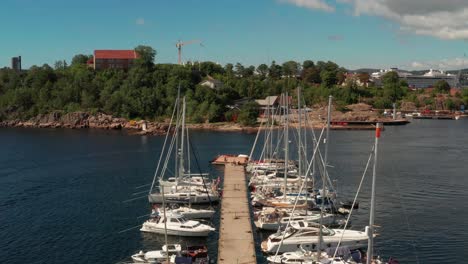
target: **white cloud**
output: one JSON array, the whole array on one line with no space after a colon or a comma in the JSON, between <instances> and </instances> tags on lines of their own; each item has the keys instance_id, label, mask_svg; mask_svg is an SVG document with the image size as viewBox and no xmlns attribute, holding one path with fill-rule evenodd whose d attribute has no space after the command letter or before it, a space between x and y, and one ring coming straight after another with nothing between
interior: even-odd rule
<instances>
[{"instance_id":1,"label":"white cloud","mask_svg":"<svg viewBox=\"0 0 468 264\"><path fill-rule=\"evenodd\" d=\"M139 25L144 25L145 23L145 22L144 18L140 18L136 19L136 24Z\"/></svg>"},{"instance_id":2,"label":"white cloud","mask_svg":"<svg viewBox=\"0 0 468 264\"><path fill-rule=\"evenodd\" d=\"M402 31L421 35L433 36L442 39L468 39L468 1L464 0L364 0L352 0L350 1L336 0L342 3L346 3L353 6L355 16L365 15L380 16L395 22L399 24Z\"/></svg>"},{"instance_id":3,"label":"white cloud","mask_svg":"<svg viewBox=\"0 0 468 264\"><path fill-rule=\"evenodd\" d=\"M455 70L459 69L466 68L468 67L468 58L466 57L455 57L457 58L452 58L430 61L414 61L404 66L402 66L411 70L437 69L446 70Z\"/></svg>"},{"instance_id":4,"label":"white cloud","mask_svg":"<svg viewBox=\"0 0 468 264\"><path fill-rule=\"evenodd\" d=\"M335 7L330 5L326 2L323 0L278 0L281 2L293 4L299 7L303 7L311 9L315 9L324 11L329 12L333 12L335 11Z\"/></svg>"}]
</instances>

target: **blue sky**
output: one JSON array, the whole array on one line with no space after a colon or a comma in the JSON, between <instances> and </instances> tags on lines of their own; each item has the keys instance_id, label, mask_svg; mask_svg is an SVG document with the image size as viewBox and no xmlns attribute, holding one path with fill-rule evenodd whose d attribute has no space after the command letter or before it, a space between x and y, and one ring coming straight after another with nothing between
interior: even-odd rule
<instances>
[{"instance_id":1,"label":"blue sky","mask_svg":"<svg viewBox=\"0 0 468 264\"><path fill-rule=\"evenodd\" d=\"M464 53L468 53L465 18L459 11L468 11L468 5L459 0L446 0L459 7L448 10L436 4L435 0L423 0L424 12L420 8L413 10L403 0L394 0L392 5L385 5L382 0L222 0L137 0L133 1L87 0L62 1L54 0L7 0L1 2L0 15L1 40L0 49L0 67L9 66L11 56L22 55L23 67L47 63L51 65L58 60L70 61L74 54L92 54L94 49L131 49L140 44L149 45L157 50L156 62L177 63L177 51L175 47L177 40L200 39L204 46L196 44L188 45L183 48L183 60L209 60L223 64L240 62L245 65L269 64L273 60L281 63L288 60L331 60L350 69L365 67L385 68L396 67L411 69L428 68L456 69L468 65ZM463 21L445 25L444 14ZM437 30L436 25L450 30Z\"/></svg>"}]
</instances>

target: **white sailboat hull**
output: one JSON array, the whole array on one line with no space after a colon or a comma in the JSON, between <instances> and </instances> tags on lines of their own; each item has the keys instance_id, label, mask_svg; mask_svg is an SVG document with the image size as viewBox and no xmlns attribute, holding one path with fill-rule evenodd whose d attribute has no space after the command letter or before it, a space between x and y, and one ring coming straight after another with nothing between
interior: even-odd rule
<instances>
[{"instance_id":1,"label":"white sailboat hull","mask_svg":"<svg viewBox=\"0 0 468 264\"><path fill-rule=\"evenodd\" d=\"M180 203L203 204L207 204L213 202L218 202L220 197L216 194L200 194L195 196L193 195L182 193L168 193L164 195L166 204L167 203ZM150 203L162 203L163 201L162 194L158 193L156 193L148 195L148 199Z\"/></svg>"},{"instance_id":2,"label":"white sailboat hull","mask_svg":"<svg viewBox=\"0 0 468 264\"><path fill-rule=\"evenodd\" d=\"M194 219L207 218L211 218L215 212L214 210L199 209L195 209L187 207L180 207L182 208L174 209L170 209L175 213L177 213L188 219Z\"/></svg>"},{"instance_id":3,"label":"white sailboat hull","mask_svg":"<svg viewBox=\"0 0 468 264\"><path fill-rule=\"evenodd\" d=\"M279 242L274 242L270 239L265 240L261 245L263 252L268 253L276 253L279 246L279 253L294 251L298 249L302 245L303 248L307 250L317 250L319 245L319 237L317 236L307 237L301 237L287 238L283 240L282 244L278 241ZM346 230L345 234L340 244L341 247L347 247L351 250L366 247L368 243L368 237L366 233L360 231ZM342 230L335 230L335 236L323 236L323 239L321 243L321 250L325 250L329 248L337 247L341 237Z\"/></svg>"},{"instance_id":4,"label":"white sailboat hull","mask_svg":"<svg viewBox=\"0 0 468 264\"><path fill-rule=\"evenodd\" d=\"M303 221L313 223L319 223L320 219L320 214L316 214L312 215L302 216L284 217L275 222L271 221L268 221L263 218L261 218L257 221L255 221L255 225L260 229L265 230L275 231L279 229L280 227L285 228L289 220L289 218L292 218L292 221ZM335 223L335 216L331 214L325 214L322 220L322 224L327 225L329 225Z\"/></svg>"},{"instance_id":5,"label":"white sailboat hull","mask_svg":"<svg viewBox=\"0 0 468 264\"><path fill-rule=\"evenodd\" d=\"M193 237L204 237L208 236L210 232L214 231L214 228L207 226L203 225L196 229L183 229L179 227L171 227L169 224L167 227L167 234L170 235L178 236ZM140 231L145 232L149 232L159 234L165 234L165 227L163 223L157 223L145 222L140 230Z\"/></svg>"}]
</instances>

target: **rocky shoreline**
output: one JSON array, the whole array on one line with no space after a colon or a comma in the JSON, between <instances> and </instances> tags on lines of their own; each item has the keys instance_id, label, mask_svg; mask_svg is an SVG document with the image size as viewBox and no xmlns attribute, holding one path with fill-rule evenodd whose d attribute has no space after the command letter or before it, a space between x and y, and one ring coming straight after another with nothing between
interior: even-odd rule
<instances>
[{"instance_id":1,"label":"rocky shoreline","mask_svg":"<svg viewBox=\"0 0 468 264\"><path fill-rule=\"evenodd\" d=\"M35 128L59 128L82 129L87 128L113 130L123 130L129 134L134 135L164 135L169 127L168 123L160 122L154 122L143 120L136 121L123 118L118 118L101 113L95 115L84 112L80 112L64 113L59 111L55 111L48 114L39 115L26 121L18 119L0 121L0 127L12 127ZM244 132L251 133L256 132L258 128L254 127L244 127L238 124L225 122L227 123L213 123L191 124L187 124L188 128L192 129L233 132Z\"/></svg>"},{"instance_id":2,"label":"rocky shoreline","mask_svg":"<svg viewBox=\"0 0 468 264\"><path fill-rule=\"evenodd\" d=\"M0 121L0 127L50 128L62 128L81 129L85 128L115 130L122 130L131 135L165 135L169 126L168 121L164 122L155 122L143 120L130 120L123 118L118 118L102 113L92 114L85 112L75 112L67 113L60 111L53 111L52 113L39 115L26 121L18 119L13 119ZM375 122L383 122L387 124L392 124L392 119L388 117L383 117L369 105L363 104L356 104L354 105L348 105L348 112L340 112L333 108L332 115L332 129L343 130L352 130L375 129ZM259 127L248 127L232 122L223 122L221 123L209 123L187 124L189 129L232 132L256 133ZM320 129L325 125L326 107L317 107L309 115L309 128ZM292 113L290 120L292 127L297 126L297 117ZM399 119L394 124L403 124L408 121Z\"/></svg>"}]
</instances>

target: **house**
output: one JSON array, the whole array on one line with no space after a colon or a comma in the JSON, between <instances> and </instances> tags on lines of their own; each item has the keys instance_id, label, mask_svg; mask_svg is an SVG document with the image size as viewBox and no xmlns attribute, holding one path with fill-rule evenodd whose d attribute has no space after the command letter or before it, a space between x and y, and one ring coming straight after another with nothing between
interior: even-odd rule
<instances>
[{"instance_id":1,"label":"house","mask_svg":"<svg viewBox=\"0 0 468 264\"><path fill-rule=\"evenodd\" d=\"M200 85L208 87L215 90L218 90L223 88L223 82L215 79L210 76L208 76L208 79L204 81L201 82Z\"/></svg>"},{"instance_id":2,"label":"house","mask_svg":"<svg viewBox=\"0 0 468 264\"><path fill-rule=\"evenodd\" d=\"M284 100L284 96L268 96L264 99L256 99L255 102L259 105L260 111L260 116L262 116L266 115L269 110L270 113L275 112L278 107L286 105L286 100ZM288 95L288 104L291 105L292 103L292 97Z\"/></svg>"},{"instance_id":3,"label":"house","mask_svg":"<svg viewBox=\"0 0 468 264\"><path fill-rule=\"evenodd\" d=\"M354 84L360 87L369 87L369 83L372 81L370 79L366 81L361 81L361 79L359 75L359 73L346 73L345 75L345 79L341 85L341 86L345 86L350 84Z\"/></svg>"},{"instance_id":4,"label":"house","mask_svg":"<svg viewBox=\"0 0 468 264\"><path fill-rule=\"evenodd\" d=\"M134 60L138 58L138 54L133 50L95 50L93 58L86 63L91 67L97 70L104 69L128 69L134 64Z\"/></svg>"}]
</instances>

